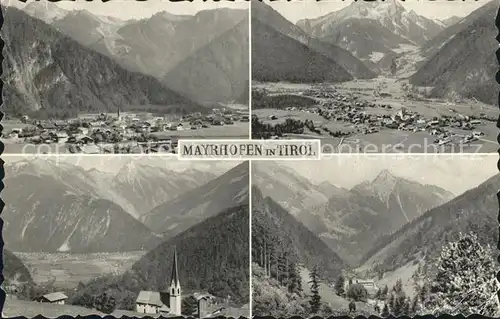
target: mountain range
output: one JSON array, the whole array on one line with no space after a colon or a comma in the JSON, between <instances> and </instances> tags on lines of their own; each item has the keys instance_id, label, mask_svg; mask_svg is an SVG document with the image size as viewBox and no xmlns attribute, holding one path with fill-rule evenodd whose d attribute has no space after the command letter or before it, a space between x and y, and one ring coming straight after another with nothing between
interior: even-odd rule
<instances>
[{"instance_id":1,"label":"mountain range","mask_svg":"<svg viewBox=\"0 0 500 319\"><path fill-rule=\"evenodd\" d=\"M292 169L284 165L271 161L253 163L252 174L252 183L261 191L271 197L278 204L288 211L291 215L297 215L306 208L316 206L320 203L327 203L332 190L336 187L326 182L320 185L314 185L307 179L298 174Z\"/></svg>"},{"instance_id":2,"label":"mountain range","mask_svg":"<svg viewBox=\"0 0 500 319\"><path fill-rule=\"evenodd\" d=\"M356 265L373 246L374 241L390 235L428 210L445 203L455 196L451 193L438 187L430 185L424 185L392 175L389 171L384 170L372 181L366 181L349 189L337 187L329 183L322 183L321 186L313 184L290 169L284 170L288 177L283 179L283 168L277 168L276 164L267 166L267 163L263 165L257 165L253 172L257 185L261 184L266 195L281 204L287 196L293 199L286 207L294 212L295 218L320 238L345 261L352 265ZM267 183L260 182L264 178L258 176L266 176Z\"/></svg>"},{"instance_id":3,"label":"mountain range","mask_svg":"<svg viewBox=\"0 0 500 319\"><path fill-rule=\"evenodd\" d=\"M112 174L94 169L86 170L75 165L54 160L37 158L32 160L23 160L5 165L7 187L2 195L6 203L3 217L5 225L3 234L7 247L14 251L41 251L52 252L59 251L82 252L149 250L162 240L164 231L169 238L206 219L228 208L247 202L248 179L230 184L236 192L227 194L228 181L241 176L234 173L238 167L218 177L214 174L191 169L178 172L128 161L117 173ZM176 220L176 225L169 225L157 232L144 225L142 215L146 216L149 210L158 211L158 207L164 207L163 218ZM207 211L198 209L184 194L199 195L195 204L201 207L207 207ZM149 200L145 200L144 194L148 194ZM240 170L245 169L242 163ZM174 213L169 209L175 209Z\"/></svg>"},{"instance_id":4,"label":"mountain range","mask_svg":"<svg viewBox=\"0 0 500 319\"><path fill-rule=\"evenodd\" d=\"M443 204L455 196L451 193L439 187L428 185L424 185L392 175L388 170L384 170L372 181L366 181L350 189L338 188L330 197L327 203L303 211L297 218L317 234L335 251L345 260L355 265L367 252L375 240L391 234L410 221L416 218L428 210Z\"/></svg>"},{"instance_id":5,"label":"mountain range","mask_svg":"<svg viewBox=\"0 0 500 319\"><path fill-rule=\"evenodd\" d=\"M399 0L388 0L390 1L360 2L355 2L342 9L314 19L304 19L297 22L297 26L312 36L322 41L335 44L349 51L362 60L369 60L375 63L384 55L397 52L404 45L422 45L443 30L444 26L432 20L417 14L412 10L408 11Z\"/></svg>"},{"instance_id":6,"label":"mountain range","mask_svg":"<svg viewBox=\"0 0 500 319\"><path fill-rule=\"evenodd\" d=\"M248 200L249 184L249 166L248 162L243 162L222 175L199 187L195 188L172 200L158 206L149 211L143 218L144 223L153 230L160 233L168 233L169 237L179 233L196 224L208 217L213 216L226 209L240 205L246 204Z\"/></svg>"},{"instance_id":7,"label":"mountain range","mask_svg":"<svg viewBox=\"0 0 500 319\"><path fill-rule=\"evenodd\" d=\"M320 82L325 81L337 82L349 80L353 78L370 78L376 76L371 70L349 52L333 44L325 43L311 37L287 20L270 6L259 1L253 1L251 9L252 13L252 79L258 81Z\"/></svg>"},{"instance_id":8,"label":"mountain range","mask_svg":"<svg viewBox=\"0 0 500 319\"><path fill-rule=\"evenodd\" d=\"M213 105L213 103L239 100L246 84L248 87L248 11L223 8L200 11L194 15L177 15L164 11L139 20L121 20L116 18L96 15L85 10L59 11L58 17L46 12L57 5L30 4L24 10L30 14L49 23L55 28L84 46L111 58L127 70L153 76L164 85L204 105ZM231 43L229 47L223 45Z\"/></svg>"},{"instance_id":9,"label":"mountain range","mask_svg":"<svg viewBox=\"0 0 500 319\"><path fill-rule=\"evenodd\" d=\"M377 75L394 76L408 81L415 86L426 87L430 97L451 100L474 99L489 104L495 104L497 99L495 77L497 66L495 51L497 47L495 37L498 32L494 22L498 7L498 1L490 1L465 17L452 16L446 19L431 19L406 8L400 0L354 2L340 10L328 13L319 17L299 20L295 25L284 18L272 8L257 1L252 6L252 18L260 22L252 22L253 40L253 78L257 81L286 81L307 83L316 82L342 82L357 78L372 78Z\"/></svg>"},{"instance_id":10,"label":"mountain range","mask_svg":"<svg viewBox=\"0 0 500 319\"><path fill-rule=\"evenodd\" d=\"M1 32L2 37L5 41L3 69L10 70L2 75L4 83L4 102L5 112L14 115L29 114L40 117L65 117L74 116L80 112L115 111L119 105L123 109L143 109L155 107L165 113L180 112L205 111L203 107L166 87L153 77L128 71L119 66L115 61L83 46L44 22L33 17L13 7L3 8L5 19Z\"/></svg>"},{"instance_id":11,"label":"mountain range","mask_svg":"<svg viewBox=\"0 0 500 319\"><path fill-rule=\"evenodd\" d=\"M500 187L500 175L496 174L481 184L444 204L429 210L406 225L392 235L377 242L373 248L363 259L362 267L366 269L377 267L389 271L405 266L408 262L428 261L438 257L441 249L446 243L457 239L460 232L464 234L471 231L476 233L482 245L490 245L498 241L498 224L497 220L498 206L497 194Z\"/></svg>"}]
</instances>

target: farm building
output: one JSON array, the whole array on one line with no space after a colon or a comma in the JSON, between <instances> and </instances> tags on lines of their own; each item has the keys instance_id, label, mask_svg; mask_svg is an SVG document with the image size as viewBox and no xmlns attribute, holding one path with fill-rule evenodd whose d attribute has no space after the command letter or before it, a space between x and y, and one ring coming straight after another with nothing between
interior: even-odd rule
<instances>
[{"instance_id":1,"label":"farm building","mask_svg":"<svg viewBox=\"0 0 500 319\"><path fill-rule=\"evenodd\" d=\"M65 300L68 298L64 293L60 292L55 292L53 293L45 294L37 299L38 302L45 302L49 303L65 305Z\"/></svg>"}]
</instances>

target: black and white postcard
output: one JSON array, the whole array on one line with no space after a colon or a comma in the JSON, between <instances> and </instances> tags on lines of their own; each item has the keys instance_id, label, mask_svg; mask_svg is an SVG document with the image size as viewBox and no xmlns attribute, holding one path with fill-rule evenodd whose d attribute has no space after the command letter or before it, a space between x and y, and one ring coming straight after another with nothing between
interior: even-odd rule
<instances>
[{"instance_id":1,"label":"black and white postcard","mask_svg":"<svg viewBox=\"0 0 500 319\"><path fill-rule=\"evenodd\" d=\"M252 162L252 314L260 316L288 317L296 315L306 317L317 315L324 317L346 315L351 317L376 315L380 317L451 314L471 315L475 313L495 318L500 314L497 293L500 287L496 278L498 269L496 243L498 236L498 208L497 193L500 186L500 176L495 166L499 157L495 154L467 156L378 156L354 155L312 162L308 161Z\"/></svg>"},{"instance_id":2,"label":"black and white postcard","mask_svg":"<svg viewBox=\"0 0 500 319\"><path fill-rule=\"evenodd\" d=\"M220 162L179 161L171 157L136 158L125 156L68 156L35 157L4 156L6 176L2 199L6 204L2 214L4 249L3 253L4 275L3 290L7 293L2 317L23 316L29 318L42 315L48 318L94 314L132 317L151 316L175 317L184 316L203 318L222 316L233 317L249 317L249 220L248 195L249 183L248 162Z\"/></svg>"},{"instance_id":3,"label":"black and white postcard","mask_svg":"<svg viewBox=\"0 0 500 319\"><path fill-rule=\"evenodd\" d=\"M498 1L477 1L447 2L390 0L386 1L284 1L268 2L252 1L251 11L252 67L252 135L254 139L321 139L324 153L486 153L497 151L498 85L494 78L499 68L495 53L498 47L495 19L499 5Z\"/></svg>"},{"instance_id":4,"label":"black and white postcard","mask_svg":"<svg viewBox=\"0 0 500 319\"><path fill-rule=\"evenodd\" d=\"M61 2L1 0L4 21L0 35L5 42L3 68L3 139L8 153L83 153L87 154L116 153L174 152L179 138L248 138L250 125L248 111L249 89L249 5L246 1L232 2L111 1L107 2L65 1Z\"/></svg>"}]
</instances>

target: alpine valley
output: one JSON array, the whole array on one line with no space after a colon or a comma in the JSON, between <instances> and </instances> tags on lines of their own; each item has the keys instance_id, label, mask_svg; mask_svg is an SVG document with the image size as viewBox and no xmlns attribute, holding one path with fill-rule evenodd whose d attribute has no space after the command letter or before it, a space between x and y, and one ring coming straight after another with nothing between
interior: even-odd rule
<instances>
[{"instance_id":1,"label":"alpine valley","mask_svg":"<svg viewBox=\"0 0 500 319\"><path fill-rule=\"evenodd\" d=\"M248 86L248 21L248 12L243 9L233 9L223 8L202 10L193 15L176 15L163 11L141 19L125 19L98 15L82 9L66 10L53 3L31 2L21 10L11 5L2 7L6 19L2 31L2 38L6 41L5 62L4 69L11 71L3 74L6 95L5 104L9 114L25 114L29 111L61 112L106 111L114 111L119 105L124 110L131 107L158 105L165 111L179 112L179 107L186 113L203 110L203 105L210 106L220 103L247 102L244 93ZM231 51L227 46L231 42Z\"/></svg>"},{"instance_id":2,"label":"alpine valley","mask_svg":"<svg viewBox=\"0 0 500 319\"><path fill-rule=\"evenodd\" d=\"M498 68L495 53L497 48L495 18L500 3L496 0L480 3L465 10L460 6L450 6L448 11L439 18L426 14L431 11L408 5L399 0L382 1L353 1L334 11L331 4L305 3L289 4L304 12L304 18L299 18L277 3L252 2L252 100L255 118L252 124L253 138L320 138L324 144L333 145L342 153L344 144L348 150L361 149L370 144L377 146L379 152L434 152L455 153L459 148L466 153L473 152L473 147L480 148L482 153L496 152L495 105L498 99L495 77ZM437 126L431 121L440 121ZM382 150L383 145L391 146Z\"/></svg>"},{"instance_id":3,"label":"alpine valley","mask_svg":"<svg viewBox=\"0 0 500 319\"><path fill-rule=\"evenodd\" d=\"M185 299L200 291L219 299L218 304L226 313L234 315L248 312L249 253L248 163L218 162L192 164L168 158L151 158L146 162L128 157L26 157L6 156L5 161L6 187L2 193L2 200L6 203L2 215L3 227L5 278L4 285L8 298L4 311L8 314L24 314L36 311L47 316L55 313L90 314L112 313L118 315L141 316L136 307L136 299L141 291L162 290L170 279L174 251L180 257L176 260ZM65 308L41 307L35 301L55 293L67 296ZM111 311L94 299L87 299L88 294L114 299ZM185 306L186 315L195 310ZM148 222L155 215L156 224Z\"/></svg>"},{"instance_id":4,"label":"alpine valley","mask_svg":"<svg viewBox=\"0 0 500 319\"><path fill-rule=\"evenodd\" d=\"M462 157L443 156L432 164L423 158L407 160L406 166L394 157L359 158L348 165L322 159L315 167L324 173L318 175L301 162L267 162L254 163L252 169L252 210L253 312L257 315L290 316L375 315L416 315L445 313L482 313L497 314L499 309L494 299L497 292L495 251L492 244L498 240L497 224L499 177L495 170L496 156ZM468 291L469 283L478 289L470 293L470 299L453 310L449 307L464 298L460 293L452 294L448 285L451 279L461 292ZM470 278L470 269L477 269L477 277ZM491 167L490 174L479 169L485 167ZM410 165L416 165L414 170L405 169ZM441 297L438 303L435 298L438 293Z\"/></svg>"}]
</instances>

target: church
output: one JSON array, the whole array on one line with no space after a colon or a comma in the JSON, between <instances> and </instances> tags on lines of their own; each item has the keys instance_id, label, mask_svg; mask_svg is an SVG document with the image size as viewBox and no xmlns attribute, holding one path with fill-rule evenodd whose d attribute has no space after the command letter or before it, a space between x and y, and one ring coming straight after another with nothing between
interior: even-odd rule
<instances>
[{"instance_id":1,"label":"church","mask_svg":"<svg viewBox=\"0 0 500 319\"><path fill-rule=\"evenodd\" d=\"M178 273L177 258L177 254L174 249L174 255L170 285L168 291L163 292L145 291L140 292L136 300L136 312L148 314L159 314L173 316L182 316L181 303L182 298L181 295L181 287Z\"/></svg>"}]
</instances>

